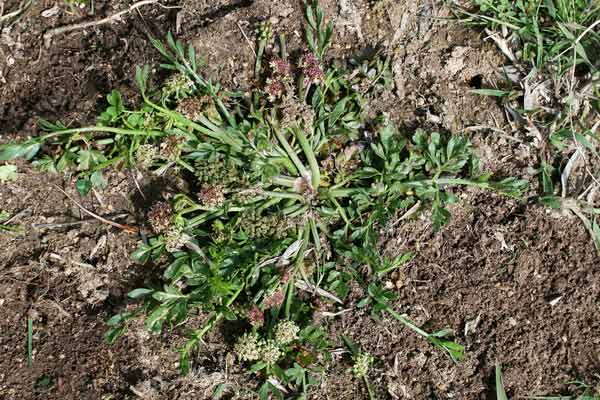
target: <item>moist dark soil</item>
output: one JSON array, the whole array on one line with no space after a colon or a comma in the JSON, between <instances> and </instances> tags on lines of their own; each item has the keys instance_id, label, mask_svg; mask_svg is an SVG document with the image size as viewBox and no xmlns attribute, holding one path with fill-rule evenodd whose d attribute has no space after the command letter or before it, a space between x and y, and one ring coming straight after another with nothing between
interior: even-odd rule
<instances>
[{"instance_id":1,"label":"moist dark soil","mask_svg":"<svg viewBox=\"0 0 600 400\"><path fill-rule=\"evenodd\" d=\"M576 217L550 212L531 199L516 201L474 189L457 192L461 201L452 207L452 222L436 233L427 214L389 226L381 240L381 249L391 256L411 250L416 256L385 283L399 294L395 306L429 332L450 327L467 350L465 359L456 364L394 320L374 318L351 301L344 307L352 311L321 321L341 349L340 335L345 335L377 358L370 376L378 399L495 399L494 367L502 363L508 396L573 394L575 380L600 385L600 259L586 230ZM233 398L253 398L258 383L232 358L231 336L226 326L213 332L197 356L192 375L179 375L177 347L186 341L183 330L150 335L139 320L114 346L103 341L107 318L131 306L125 294L159 272L160 266L137 266L128 256L141 239L134 235L93 221L71 226L42 228L37 225L70 222L88 218L57 188L61 188L98 215L129 214L119 222L143 226L145 206L175 181L157 181L130 171L111 171L107 188L80 199L71 177L44 173L18 162L18 181L0 184L0 209L17 216L12 222L24 229L14 236L0 232L0 399L210 399L215 386L225 382ZM54 27L100 19L128 7L128 1L94 1L94 9L70 7L65 2L39 0L19 16L3 22L0 40L0 140L38 134L35 121L40 117L76 125L90 123L105 104L104 95L117 88L131 104L139 101L133 80L136 65L156 65L154 79L158 84L167 75L158 68L160 59L147 36L162 37L169 31L194 44L204 59L204 73L229 87L248 88L254 84L252 39L257 22L270 19L275 32L286 32L292 51L302 50L302 2L294 0L180 0L145 6L112 23L58 35L45 48L41 35ZM536 150L525 135L508 137L480 127L504 128L506 121L502 108L492 99L475 95L468 91L495 83L504 59L479 33L460 26L442 1L378 0L322 0L322 6L336 27L332 58L355 57L382 46L391 54L395 87L372 100L370 113L385 112L407 131L420 127L470 135L484 168L499 176L528 177L528 167L536 164ZM316 399L368 399L363 382L352 377L350 357L341 354L309 397ZM27 320L33 321L33 365L27 361ZM6 1L2 10L5 15L19 8L20 1Z\"/></svg>"}]
</instances>

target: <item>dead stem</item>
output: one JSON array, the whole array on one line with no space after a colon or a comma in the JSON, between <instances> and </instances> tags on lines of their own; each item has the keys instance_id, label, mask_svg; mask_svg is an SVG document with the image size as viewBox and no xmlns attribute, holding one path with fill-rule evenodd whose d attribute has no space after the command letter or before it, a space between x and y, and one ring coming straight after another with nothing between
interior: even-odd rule
<instances>
[{"instance_id":1,"label":"dead stem","mask_svg":"<svg viewBox=\"0 0 600 400\"><path fill-rule=\"evenodd\" d=\"M62 189L55 185L56 188L68 198L85 213L98 220L106 224L116 227L125 231L133 234L138 233L138 229L127 225L123 225L113 221L109 220L98 215L88 210Z\"/></svg>"}]
</instances>

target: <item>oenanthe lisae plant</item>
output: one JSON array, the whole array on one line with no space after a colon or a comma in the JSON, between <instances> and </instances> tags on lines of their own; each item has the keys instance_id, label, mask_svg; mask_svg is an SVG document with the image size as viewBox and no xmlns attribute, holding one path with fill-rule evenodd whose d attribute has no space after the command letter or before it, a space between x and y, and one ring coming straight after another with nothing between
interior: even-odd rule
<instances>
[{"instance_id":1,"label":"oenanthe lisae plant","mask_svg":"<svg viewBox=\"0 0 600 400\"><path fill-rule=\"evenodd\" d=\"M186 373L193 365L192 355L208 332L223 320L247 320L247 331L234 347L241 361L251 363L251 371L266 377L260 396L304 391L326 360L328 345L324 331L310 324L318 307L345 303L349 282L355 280L370 293L360 306L373 305L375 311L387 312L457 360L462 356L462 346L442 339L448 332L429 334L412 323L407 316L396 313L389 303L393 294L379 287L377 279L398 266L406 257L387 262L375 254L379 233L394 219L430 209L433 225L439 229L450 217L445 205L457 201L450 188L463 185L495 190L509 196L519 196L527 183L513 178L495 181L480 172L468 138L418 130L410 135L400 132L384 115L369 119L366 112L372 98L389 82L385 62L364 63L353 72L342 62L325 59L332 35L332 26L325 24L322 10L315 5L306 6L306 48L293 58L287 51L284 36L279 36L274 54L268 54L266 43L272 40L269 25L261 24L258 40L257 87L247 91L229 91L202 75L193 49L168 36L166 42L153 41L168 63L161 65L175 73L159 90L149 87L149 66L139 68L135 77L143 99L138 109L128 110L116 90L108 96L109 107L100 115L97 126L74 128L42 121L41 127L49 132L23 143L2 146L0 159L23 157L50 171L77 170L77 187L83 196L94 186L106 185L102 172L109 168L131 168L157 175L180 174L192 188L155 204L148 212L148 221L155 235L141 245L132 256L141 263L168 263L159 282L132 291L128 296L141 300L138 310L121 313L110 319L107 339L113 341L126 330L127 321L143 313L149 331L181 326L191 330L188 342L181 351L181 368ZM189 315L204 315L202 326L189 326ZM370 264L372 274L366 276L357 272L359 264Z\"/></svg>"}]
</instances>

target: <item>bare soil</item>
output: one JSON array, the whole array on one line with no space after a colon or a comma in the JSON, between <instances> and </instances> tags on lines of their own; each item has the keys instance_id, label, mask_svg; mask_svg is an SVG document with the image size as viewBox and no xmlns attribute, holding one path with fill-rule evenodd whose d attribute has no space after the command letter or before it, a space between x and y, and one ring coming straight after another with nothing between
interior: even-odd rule
<instances>
[{"instance_id":1,"label":"bare soil","mask_svg":"<svg viewBox=\"0 0 600 400\"><path fill-rule=\"evenodd\" d=\"M531 395L567 394L574 388L570 381L581 380L600 388L600 319L600 260L586 231L576 218L549 212L528 198L519 202L476 190L463 190L460 203L452 207L452 223L435 233L426 216L391 227L381 241L382 249L391 255L410 250L417 256L388 280L399 296L395 306L429 331L451 327L467 349L466 358L457 365L392 319L376 320L360 309L323 321L334 339L345 334L377 358L370 376L380 399L494 399L494 366L501 362L509 398ZM209 399L216 384L229 383L233 398L253 398L257 383L231 359L231 338L226 327L215 331L198 357L194 373L183 378L177 371L177 346L185 341L185 332L176 331L150 336L140 323L113 346L104 343L105 321L113 314L130 306L126 293L157 272L158 267L138 266L128 257L140 238L99 223L48 229L33 229L32 224L56 223L86 218L55 186L61 187L98 215L129 213L126 223L143 225L144 206L171 184L144 177L138 181L149 199L142 202L131 171L112 171L107 189L84 198L77 197L71 177L45 174L19 162L19 180L0 185L0 209L20 216L13 222L24 227L22 235L0 234L0 399ZM168 30L193 43L205 60L205 73L227 86L248 88L252 85L253 53L243 34L252 39L255 23L269 18L276 32L286 32L292 50L301 48L302 2L294 0L180 0L163 4L180 8L146 6L116 22L55 37L49 48L44 47L40 36L52 27L101 18L127 7L127 1L95 1L95 16L82 9L70 9L62 1L39 0L11 24L4 24L0 38L0 141L37 133L35 122L39 117L82 125L94 119L111 89L119 89L129 103L139 101L133 82L135 65L158 65L159 57L146 36L163 37ZM392 52L395 87L370 104L374 112L383 111L407 130L419 127L470 134L485 168L500 176L527 176L529 167L537 160L529 137L508 137L483 129L466 129L473 126L503 127L506 123L502 108L492 99L468 93L471 88L486 87L499 78L498 67L505 63L500 53L477 33L451 20L451 12L440 0L321 0L327 15L337 25L332 57L357 56L379 45ZM364 384L351 376L349 357L340 356L310 398L367 399ZM33 319L33 364L27 366L27 318ZM18 8L20 1L5 1L4 14ZM157 68L154 77L158 83L165 75Z\"/></svg>"}]
</instances>

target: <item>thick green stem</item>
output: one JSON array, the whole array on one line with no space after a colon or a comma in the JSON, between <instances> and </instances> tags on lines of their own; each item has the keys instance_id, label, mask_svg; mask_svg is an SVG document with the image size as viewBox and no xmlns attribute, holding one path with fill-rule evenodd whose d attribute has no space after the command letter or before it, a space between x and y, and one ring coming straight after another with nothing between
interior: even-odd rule
<instances>
[{"instance_id":1,"label":"thick green stem","mask_svg":"<svg viewBox=\"0 0 600 400\"><path fill-rule=\"evenodd\" d=\"M314 190L318 190L320 183L320 171L318 163L314 152L312 148L309 143L307 138L300 128L295 128L294 132L303 151L308 161L311 172L311 177L312 185Z\"/></svg>"},{"instance_id":2,"label":"thick green stem","mask_svg":"<svg viewBox=\"0 0 600 400\"><path fill-rule=\"evenodd\" d=\"M294 164L301 176L307 176L307 169L299 158L294 150L283 134L281 132L278 126L274 125L273 130L277 138Z\"/></svg>"},{"instance_id":3,"label":"thick green stem","mask_svg":"<svg viewBox=\"0 0 600 400\"><path fill-rule=\"evenodd\" d=\"M336 189L330 190L326 193L332 198L338 198L349 197L358 192L365 189L353 188L344 188L340 189Z\"/></svg>"},{"instance_id":4,"label":"thick green stem","mask_svg":"<svg viewBox=\"0 0 600 400\"><path fill-rule=\"evenodd\" d=\"M295 184L297 178L285 176L276 176L272 178L272 182L273 184L292 188L296 185Z\"/></svg>"},{"instance_id":5,"label":"thick green stem","mask_svg":"<svg viewBox=\"0 0 600 400\"><path fill-rule=\"evenodd\" d=\"M268 191L263 191L264 194L270 197L280 198L287 199L291 199L298 200L304 202L305 200L303 196L297 193L288 192Z\"/></svg>"},{"instance_id":6,"label":"thick green stem","mask_svg":"<svg viewBox=\"0 0 600 400\"><path fill-rule=\"evenodd\" d=\"M136 136L142 136L157 137L164 136L164 132L154 131L132 130L126 129L102 126L88 126L90 127L72 128L50 133L40 137L40 140L44 141L48 139L56 136L79 133L90 132L104 132L127 135Z\"/></svg>"}]
</instances>

